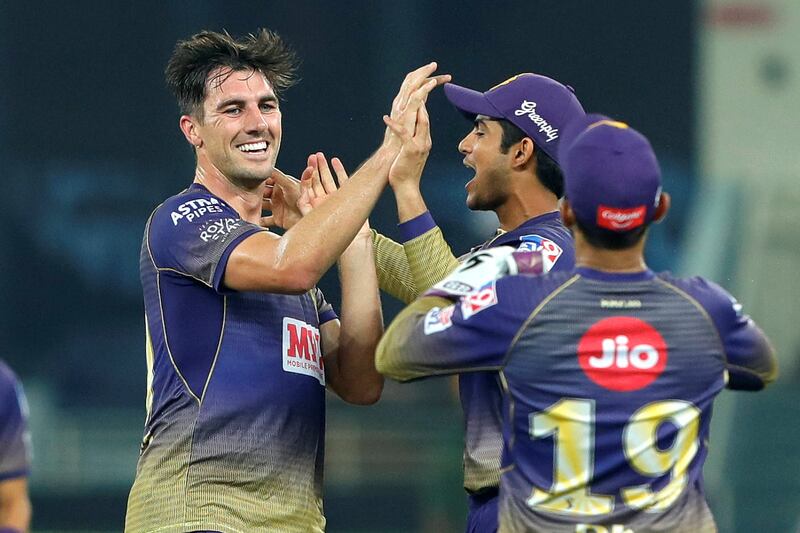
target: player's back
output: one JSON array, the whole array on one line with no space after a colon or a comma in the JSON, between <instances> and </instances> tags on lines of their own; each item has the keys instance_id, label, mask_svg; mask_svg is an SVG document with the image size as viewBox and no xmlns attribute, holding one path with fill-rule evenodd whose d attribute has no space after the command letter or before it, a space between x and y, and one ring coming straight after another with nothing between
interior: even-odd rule
<instances>
[{"instance_id":1,"label":"player's back","mask_svg":"<svg viewBox=\"0 0 800 533\"><path fill-rule=\"evenodd\" d=\"M507 391L505 470L501 484L501 531L515 531L639 533L651 531L703 532L716 529L702 491L702 465L706 456L712 400L725 384L725 352L710 307L704 300L702 280L675 280L649 272L611 275L580 268L575 274L551 274L548 280L530 278L531 297L539 303L512 346L500 377Z\"/></svg>"}]
</instances>

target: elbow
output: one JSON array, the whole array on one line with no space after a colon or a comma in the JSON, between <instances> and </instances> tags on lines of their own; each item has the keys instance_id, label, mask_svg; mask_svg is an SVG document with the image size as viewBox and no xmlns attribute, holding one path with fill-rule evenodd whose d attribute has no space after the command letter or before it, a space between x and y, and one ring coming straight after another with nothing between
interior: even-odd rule
<instances>
[{"instance_id":1,"label":"elbow","mask_svg":"<svg viewBox=\"0 0 800 533\"><path fill-rule=\"evenodd\" d=\"M298 268L293 265L280 265L275 267L274 274L278 280L277 284L280 289L280 292L288 294L303 294L313 289L316 285L323 274L308 268Z\"/></svg>"},{"instance_id":2,"label":"elbow","mask_svg":"<svg viewBox=\"0 0 800 533\"><path fill-rule=\"evenodd\" d=\"M344 398L346 402L355 405L367 406L376 404L380 400L384 386L383 378L382 377L376 382L367 387L365 387L356 394L351 394Z\"/></svg>"},{"instance_id":3,"label":"elbow","mask_svg":"<svg viewBox=\"0 0 800 533\"><path fill-rule=\"evenodd\" d=\"M369 383L343 392L339 395L344 401L350 404L357 405L366 406L375 404L380 400L384 386L384 380L382 376L377 376Z\"/></svg>"}]
</instances>

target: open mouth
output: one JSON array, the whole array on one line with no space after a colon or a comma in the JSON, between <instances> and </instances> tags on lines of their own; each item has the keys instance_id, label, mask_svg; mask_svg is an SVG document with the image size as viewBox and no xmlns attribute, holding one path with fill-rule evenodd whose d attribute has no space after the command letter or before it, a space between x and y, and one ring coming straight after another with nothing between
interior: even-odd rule
<instances>
[{"instance_id":1,"label":"open mouth","mask_svg":"<svg viewBox=\"0 0 800 533\"><path fill-rule=\"evenodd\" d=\"M262 154L266 152L268 145L267 141L259 141L257 142L247 143L237 146L238 150L244 153L253 154Z\"/></svg>"}]
</instances>

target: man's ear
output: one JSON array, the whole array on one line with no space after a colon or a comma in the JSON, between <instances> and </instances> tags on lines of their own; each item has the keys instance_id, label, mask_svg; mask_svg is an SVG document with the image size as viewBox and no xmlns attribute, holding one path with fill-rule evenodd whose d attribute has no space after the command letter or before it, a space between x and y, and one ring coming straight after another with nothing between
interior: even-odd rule
<instances>
[{"instance_id":1,"label":"man's ear","mask_svg":"<svg viewBox=\"0 0 800 533\"><path fill-rule=\"evenodd\" d=\"M512 157L512 166L515 168L520 168L525 166L533 159L536 148L530 138L525 137L515 145Z\"/></svg>"},{"instance_id":2,"label":"man's ear","mask_svg":"<svg viewBox=\"0 0 800 533\"><path fill-rule=\"evenodd\" d=\"M575 216L573 211L569 202L566 198L562 198L559 207L561 219L565 227L571 230L575 223Z\"/></svg>"},{"instance_id":3,"label":"man's ear","mask_svg":"<svg viewBox=\"0 0 800 533\"><path fill-rule=\"evenodd\" d=\"M654 216L654 221L659 222L664 219L671 205L671 197L668 193L662 192L659 199L659 203L656 209Z\"/></svg>"},{"instance_id":4,"label":"man's ear","mask_svg":"<svg viewBox=\"0 0 800 533\"><path fill-rule=\"evenodd\" d=\"M203 146L203 141L199 134L197 126L197 119L189 115L181 115L179 122L179 126L187 141L196 148Z\"/></svg>"}]
</instances>

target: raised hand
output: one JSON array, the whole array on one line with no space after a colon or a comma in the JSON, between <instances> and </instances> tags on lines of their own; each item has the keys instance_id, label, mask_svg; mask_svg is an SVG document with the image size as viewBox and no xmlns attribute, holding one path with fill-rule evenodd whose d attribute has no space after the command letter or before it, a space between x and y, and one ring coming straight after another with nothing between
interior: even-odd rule
<instances>
[{"instance_id":1,"label":"raised hand","mask_svg":"<svg viewBox=\"0 0 800 533\"><path fill-rule=\"evenodd\" d=\"M405 186L411 186L418 190L421 176L432 146L430 131L430 122L426 107L423 103L418 107L414 123L409 120L404 124L395 121L390 118L386 125L402 140L401 149L392 166L389 173L389 183L397 195L399 188Z\"/></svg>"},{"instance_id":2,"label":"raised hand","mask_svg":"<svg viewBox=\"0 0 800 533\"><path fill-rule=\"evenodd\" d=\"M271 176L266 181L266 187L262 201L262 210L271 212L268 216L261 217L260 223L261 227L280 227L284 229L289 229L303 216L297 205L301 194L300 181L275 168ZM304 171L305 175L309 168Z\"/></svg>"},{"instance_id":3,"label":"raised hand","mask_svg":"<svg viewBox=\"0 0 800 533\"><path fill-rule=\"evenodd\" d=\"M409 131L416 118L416 113L409 114L405 112L413 96L423 89L422 98L422 105L426 100L428 94L437 86L449 82L451 78L450 74L432 75L438 66L436 62L432 62L417 69L407 74L393 102L389 117L397 122L403 123ZM384 144L393 146L399 149L399 141L391 128L387 128L385 133Z\"/></svg>"}]
</instances>

